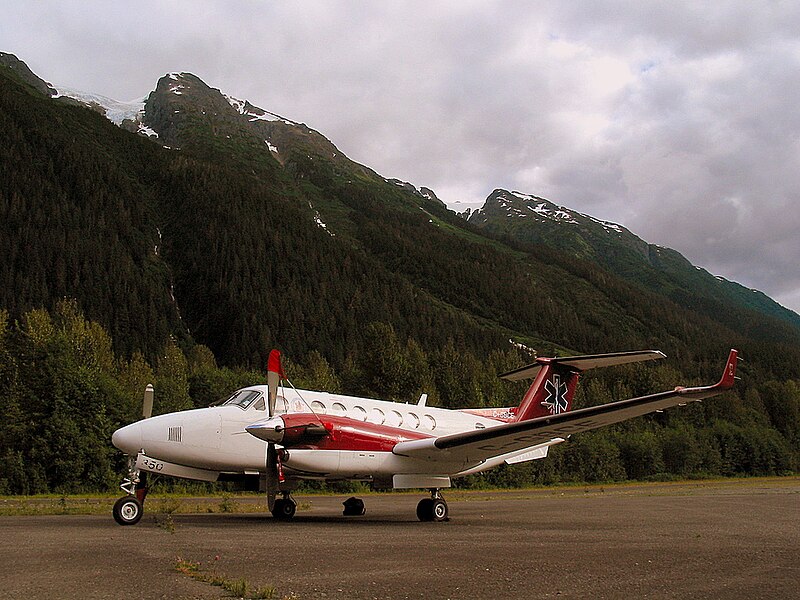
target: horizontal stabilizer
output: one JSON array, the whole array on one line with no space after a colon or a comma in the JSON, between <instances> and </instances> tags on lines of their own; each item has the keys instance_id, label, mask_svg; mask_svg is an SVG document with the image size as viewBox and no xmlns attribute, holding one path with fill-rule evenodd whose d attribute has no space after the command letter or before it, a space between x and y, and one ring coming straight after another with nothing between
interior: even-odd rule
<instances>
[{"instance_id":1,"label":"horizontal stabilizer","mask_svg":"<svg viewBox=\"0 0 800 600\"><path fill-rule=\"evenodd\" d=\"M665 358L665 354L656 350L624 352L554 358L538 358L536 362L500 375L501 378L510 381L517 381L535 377L544 365L549 364L563 365L579 372L595 368L614 366L631 363Z\"/></svg>"}]
</instances>

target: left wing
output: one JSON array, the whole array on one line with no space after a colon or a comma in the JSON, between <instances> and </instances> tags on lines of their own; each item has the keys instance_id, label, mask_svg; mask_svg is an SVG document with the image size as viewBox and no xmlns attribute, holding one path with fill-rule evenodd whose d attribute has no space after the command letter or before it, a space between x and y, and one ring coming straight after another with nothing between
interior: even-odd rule
<instances>
[{"instance_id":1,"label":"left wing","mask_svg":"<svg viewBox=\"0 0 800 600\"><path fill-rule=\"evenodd\" d=\"M705 399L719 394L731 388L734 383L738 352L732 349L721 379L716 385L690 388L678 387L674 390L538 418L477 430L438 437L400 442L393 449L393 454L437 462L477 464L491 458L549 442L557 438L565 438L573 434L594 429L674 406Z\"/></svg>"}]
</instances>

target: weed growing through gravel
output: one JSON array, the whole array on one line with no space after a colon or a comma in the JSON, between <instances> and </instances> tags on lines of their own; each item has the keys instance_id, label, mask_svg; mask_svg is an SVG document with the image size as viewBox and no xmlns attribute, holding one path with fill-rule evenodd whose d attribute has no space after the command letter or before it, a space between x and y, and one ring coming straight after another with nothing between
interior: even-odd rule
<instances>
[{"instance_id":1,"label":"weed growing through gravel","mask_svg":"<svg viewBox=\"0 0 800 600\"><path fill-rule=\"evenodd\" d=\"M214 571L209 572L202 570L200 562L188 560L178 557L174 567L176 571L197 581L220 587L236 597L249 599L268 600L277 600L276 589L272 586L264 586L253 589L244 578L232 579L220 575ZM297 600L297 596L292 593L283 597L282 600Z\"/></svg>"}]
</instances>

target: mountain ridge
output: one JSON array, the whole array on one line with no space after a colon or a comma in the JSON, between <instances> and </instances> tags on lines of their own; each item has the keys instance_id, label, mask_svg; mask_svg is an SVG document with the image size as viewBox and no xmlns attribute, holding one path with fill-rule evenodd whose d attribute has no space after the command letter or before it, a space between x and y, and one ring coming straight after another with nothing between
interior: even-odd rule
<instances>
[{"instance_id":1,"label":"mountain ridge","mask_svg":"<svg viewBox=\"0 0 800 600\"><path fill-rule=\"evenodd\" d=\"M678 268L685 277L688 271L680 263L692 264L676 250L649 243L621 225L600 219L556 204L542 197L498 188L489 195L483 207L462 214L467 221L481 229L526 242L544 243L597 263L616 272L626 279L641 284L637 278L652 279L653 273L643 274L638 267L631 267L629 259L637 254L656 272L664 270L663 263L668 262L673 270ZM136 119L117 122L112 113L114 105L105 107L107 118L131 131L158 138L165 147L177 143L173 128L178 126L170 114L166 118L159 107L170 93L181 97L186 89L191 93L199 86L205 90L205 97L216 93L216 113L225 110L220 99L224 99L252 126L245 136L263 141L273 158L283 165L294 148L330 158L335 162L366 177L383 179L419 195L441 202L432 190L390 178L383 178L368 167L350 160L326 137L305 125L254 105L247 100L240 100L211 87L194 75L185 73L168 73L159 79L155 88L144 100L150 100L149 109L147 103ZM739 305L761 311L800 327L800 316L779 304L761 291L747 288L736 282L717 277L718 281L729 283L725 293L735 298ZM498 193L508 202L510 196L510 210L517 210L517 216L525 215L524 211L537 218L540 225L549 221L557 226L570 222L563 219L546 219L545 215L568 215L583 232L577 234L560 227L545 231L523 233L519 226L498 225ZM599 225L609 235L616 235L615 244L603 244L591 229ZM702 285L707 288L713 283L703 276ZM154 95L162 95L162 103L153 102ZM665 284L660 288L650 285L650 290L663 291ZM608 251L613 245L612 260L608 260ZM246 128L238 127L237 132L242 135ZM695 266L699 270L708 273L704 268ZM539 206L538 213L531 205ZM749 298L747 291L756 295ZM588 231L591 239L585 239Z\"/></svg>"},{"instance_id":2,"label":"mountain ridge","mask_svg":"<svg viewBox=\"0 0 800 600\"><path fill-rule=\"evenodd\" d=\"M484 207L465 215L468 221L484 230L525 243L544 244L598 264L631 282L681 302L686 301L686 294L698 295L710 301L717 296L724 296L741 308L755 309L800 328L800 316L771 299L764 293L714 275L702 268L694 265L676 250L646 242L623 226L580 213L567 207L559 206L543 198L497 188L488 198Z\"/></svg>"},{"instance_id":3,"label":"mountain ridge","mask_svg":"<svg viewBox=\"0 0 800 600\"><path fill-rule=\"evenodd\" d=\"M408 283L411 296L422 293L446 312L452 310L503 333L498 337L541 346L566 344L578 351L599 346L599 340L619 337L613 331L636 331L642 341L649 336L640 319L649 320L635 304L651 304L653 299L613 284L617 298L608 297L602 288L621 274L612 272L595 278L589 263L597 263L596 256L575 252L575 248L593 250L584 240L565 248L550 240L516 238L507 231L493 231L477 218L488 211L476 211L466 222L444 206L431 190L384 177L346 157L325 137L310 128L225 94L189 73L174 73L163 76L132 119L123 119L120 126L164 145L170 158L163 158L165 166L187 157L200 162L189 170L211 169L214 178L237 172L275 206L279 206L332 240L337 251L356 258L365 268ZM197 198L198 204L172 203L178 192L170 190L155 203L164 237L160 258L167 261L175 279L175 296L188 319L187 328L223 355L241 343L204 337L207 302L202 300L197 281L218 279L229 268L221 261L214 272L194 255L203 247L191 232L207 230L202 211L218 214L220 208L201 201L196 184L180 193ZM656 256L643 256L648 244L622 227L559 207L540 197L521 195L537 205L527 212L539 216L549 213L563 221L578 215L589 224L628 239L627 251L652 262ZM587 325L572 291L598 298L590 303L608 303L605 319L592 318ZM244 210L239 228L254 217L267 222L258 201L239 199L229 218ZM578 327L561 334L554 315L565 311ZM707 306L691 329L698 330L719 319ZM253 348L233 359L249 362L258 350ZM403 335L409 334L408 323L393 321ZM738 324L721 321L730 336ZM533 296L524 290L532 286L538 290ZM179 242L173 236L176 230L183 239ZM671 301L681 304L681 297L672 297ZM345 357L340 348L337 362ZM202 252L218 251L207 247Z\"/></svg>"}]
</instances>

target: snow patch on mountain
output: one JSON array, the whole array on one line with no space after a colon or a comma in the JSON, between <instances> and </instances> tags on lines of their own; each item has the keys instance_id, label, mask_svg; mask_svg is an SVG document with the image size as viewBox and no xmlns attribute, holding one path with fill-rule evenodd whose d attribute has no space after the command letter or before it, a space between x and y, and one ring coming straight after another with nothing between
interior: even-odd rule
<instances>
[{"instance_id":1,"label":"snow patch on mountain","mask_svg":"<svg viewBox=\"0 0 800 600\"><path fill-rule=\"evenodd\" d=\"M139 121L137 133L144 135L148 137L156 138L156 140L159 136L157 132L143 123Z\"/></svg>"},{"instance_id":2,"label":"snow patch on mountain","mask_svg":"<svg viewBox=\"0 0 800 600\"><path fill-rule=\"evenodd\" d=\"M621 235L626 230L621 226L615 223L598 219L554 204L543 198L514 191L508 192L499 189L495 194L495 199L499 206L505 209L510 218L525 218L532 217L539 220L543 219L568 224L580 224L581 220L586 220L599 224L607 233ZM486 204L481 208L470 213L467 218L485 219Z\"/></svg>"},{"instance_id":3,"label":"snow patch on mountain","mask_svg":"<svg viewBox=\"0 0 800 600\"><path fill-rule=\"evenodd\" d=\"M141 121L141 117L144 113L144 107L147 96L142 98L125 102L119 101L97 94L85 92L62 86L56 86L57 93L55 97L68 97L91 106L98 106L103 109L105 116L116 125L121 125L124 120L128 120Z\"/></svg>"},{"instance_id":4,"label":"snow patch on mountain","mask_svg":"<svg viewBox=\"0 0 800 600\"><path fill-rule=\"evenodd\" d=\"M223 94L230 105L241 115L249 117L249 122L262 121L274 122L279 121L294 126L298 125L297 123L271 112L262 109L251 104L246 100L241 100L225 94Z\"/></svg>"}]
</instances>

